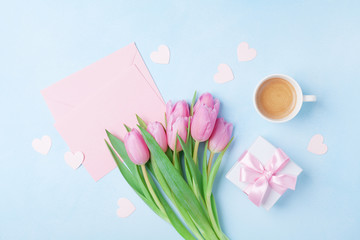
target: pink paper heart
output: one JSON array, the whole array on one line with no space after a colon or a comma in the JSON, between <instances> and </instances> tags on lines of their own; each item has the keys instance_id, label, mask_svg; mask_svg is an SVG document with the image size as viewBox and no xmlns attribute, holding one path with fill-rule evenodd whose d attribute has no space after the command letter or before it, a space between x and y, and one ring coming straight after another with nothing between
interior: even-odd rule
<instances>
[{"instance_id":1,"label":"pink paper heart","mask_svg":"<svg viewBox=\"0 0 360 240\"><path fill-rule=\"evenodd\" d=\"M325 154L326 153L328 149L327 145L323 143L324 139L322 135L320 134L315 134L311 139L308 145L308 148L307 148L309 152L319 155Z\"/></svg>"},{"instance_id":2,"label":"pink paper heart","mask_svg":"<svg viewBox=\"0 0 360 240\"><path fill-rule=\"evenodd\" d=\"M73 154L72 152L66 152L64 155L65 162L71 167L74 169L77 169L82 163L84 159L84 155L83 153L78 151Z\"/></svg>"},{"instance_id":3,"label":"pink paper heart","mask_svg":"<svg viewBox=\"0 0 360 240\"><path fill-rule=\"evenodd\" d=\"M155 51L151 53L150 57L153 62L160 64L168 64L170 59L170 52L169 48L165 45L161 45L158 47L158 51Z\"/></svg>"},{"instance_id":4,"label":"pink paper heart","mask_svg":"<svg viewBox=\"0 0 360 240\"><path fill-rule=\"evenodd\" d=\"M49 151L51 147L51 138L48 136L44 136L40 139L37 138L32 141L32 145L33 149L43 155L46 155Z\"/></svg>"},{"instance_id":5,"label":"pink paper heart","mask_svg":"<svg viewBox=\"0 0 360 240\"><path fill-rule=\"evenodd\" d=\"M232 71L230 67L226 64L220 64L218 67L218 71L214 76L214 81L218 83L224 83L230 81L234 79L234 76Z\"/></svg>"},{"instance_id":6,"label":"pink paper heart","mask_svg":"<svg viewBox=\"0 0 360 240\"><path fill-rule=\"evenodd\" d=\"M257 54L256 50L253 48L249 48L249 47L248 43L244 42L241 42L238 46L237 50L238 58L239 61L249 61L255 58Z\"/></svg>"},{"instance_id":7,"label":"pink paper heart","mask_svg":"<svg viewBox=\"0 0 360 240\"><path fill-rule=\"evenodd\" d=\"M134 205L131 201L126 198L121 198L118 200L118 204L119 208L117 210L117 215L122 218L125 218L131 215L135 210L136 209Z\"/></svg>"}]
</instances>

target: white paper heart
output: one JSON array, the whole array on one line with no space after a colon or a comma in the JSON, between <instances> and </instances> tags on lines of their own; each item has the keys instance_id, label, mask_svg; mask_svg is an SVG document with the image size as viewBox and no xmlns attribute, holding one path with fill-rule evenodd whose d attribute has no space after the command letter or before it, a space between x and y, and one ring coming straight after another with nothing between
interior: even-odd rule
<instances>
[{"instance_id":1,"label":"white paper heart","mask_svg":"<svg viewBox=\"0 0 360 240\"><path fill-rule=\"evenodd\" d=\"M65 162L71 167L74 169L76 169L82 164L84 159L84 155L83 153L78 151L73 154L72 152L66 152L64 155Z\"/></svg>"},{"instance_id":2,"label":"white paper heart","mask_svg":"<svg viewBox=\"0 0 360 240\"><path fill-rule=\"evenodd\" d=\"M122 218L125 218L131 215L136 209L134 205L131 201L126 198L121 198L118 200L118 204L119 208L117 210L117 215Z\"/></svg>"},{"instance_id":3,"label":"white paper heart","mask_svg":"<svg viewBox=\"0 0 360 240\"><path fill-rule=\"evenodd\" d=\"M322 135L320 134L315 134L311 139L308 145L308 148L307 148L309 152L319 155L325 154L326 153L328 149L327 145L323 143L324 139Z\"/></svg>"},{"instance_id":4,"label":"white paper heart","mask_svg":"<svg viewBox=\"0 0 360 240\"><path fill-rule=\"evenodd\" d=\"M158 47L158 51L155 51L151 53L150 57L153 62L160 64L168 64L170 59L170 52L169 48L165 45L161 45Z\"/></svg>"},{"instance_id":5,"label":"white paper heart","mask_svg":"<svg viewBox=\"0 0 360 240\"><path fill-rule=\"evenodd\" d=\"M43 155L49 154L48 153L51 147L51 139L50 137L45 135L40 139L36 138L32 141L32 145L33 149Z\"/></svg>"},{"instance_id":6,"label":"white paper heart","mask_svg":"<svg viewBox=\"0 0 360 240\"><path fill-rule=\"evenodd\" d=\"M256 50L252 48L249 48L249 47L248 43L244 42L241 42L238 46L237 50L238 58L239 61L249 61L255 58L257 54Z\"/></svg>"},{"instance_id":7,"label":"white paper heart","mask_svg":"<svg viewBox=\"0 0 360 240\"><path fill-rule=\"evenodd\" d=\"M218 72L214 75L214 81L218 83L225 83L234 79L234 76L232 71L230 67L226 64L219 64L218 68Z\"/></svg>"}]
</instances>

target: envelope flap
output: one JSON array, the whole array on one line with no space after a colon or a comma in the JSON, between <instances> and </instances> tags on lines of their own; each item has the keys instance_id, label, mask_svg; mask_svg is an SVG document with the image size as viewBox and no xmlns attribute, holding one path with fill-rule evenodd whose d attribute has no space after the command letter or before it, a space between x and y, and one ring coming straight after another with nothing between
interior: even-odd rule
<instances>
[{"instance_id":1,"label":"envelope flap","mask_svg":"<svg viewBox=\"0 0 360 240\"><path fill-rule=\"evenodd\" d=\"M144 78L147 79L149 84L156 94L157 94L161 101L165 102L164 101L160 92L156 85L156 84L153 79L144 62L139 51L136 51L134 59L133 64L137 66Z\"/></svg>"},{"instance_id":2,"label":"envelope flap","mask_svg":"<svg viewBox=\"0 0 360 240\"><path fill-rule=\"evenodd\" d=\"M137 59L137 65L141 66L141 71L147 72L144 75L149 75L148 71L144 63L142 67L141 65L142 59L138 59L137 54L139 54L134 42L129 45L109 55L73 74L69 76L41 91L42 94L51 112L56 120L65 114L74 107L78 105L86 99L95 95L100 88L110 80L118 75L134 63L134 59ZM150 75L150 81L153 81ZM155 83L153 89L156 88Z\"/></svg>"}]
</instances>

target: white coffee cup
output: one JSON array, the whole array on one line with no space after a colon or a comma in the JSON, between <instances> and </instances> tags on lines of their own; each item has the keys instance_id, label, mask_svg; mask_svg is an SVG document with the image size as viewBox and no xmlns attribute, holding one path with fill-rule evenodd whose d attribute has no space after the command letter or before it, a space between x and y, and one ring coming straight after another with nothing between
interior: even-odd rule
<instances>
[{"instance_id":1,"label":"white coffee cup","mask_svg":"<svg viewBox=\"0 0 360 240\"><path fill-rule=\"evenodd\" d=\"M303 104L303 102L315 102L316 100L316 96L314 95L303 95L302 89L299 85L294 79L289 76L281 74L273 74L267 76L259 82L259 83L255 89L253 100L254 105L257 112L265 119L271 122L277 123L281 123L286 122L294 118L299 112ZM266 116L259 110L257 102L257 96L259 89L264 82L270 79L274 79L275 78L279 78L285 80L293 86L295 90L296 94L296 101L295 106L292 111L288 115L283 118L279 119L276 119L270 118Z\"/></svg>"}]
</instances>

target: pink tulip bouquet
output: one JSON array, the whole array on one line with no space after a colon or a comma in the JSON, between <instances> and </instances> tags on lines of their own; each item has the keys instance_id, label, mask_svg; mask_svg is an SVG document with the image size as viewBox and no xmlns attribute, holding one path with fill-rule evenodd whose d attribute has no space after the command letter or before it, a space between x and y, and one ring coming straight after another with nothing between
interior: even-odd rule
<instances>
[{"instance_id":1,"label":"pink tulip bouquet","mask_svg":"<svg viewBox=\"0 0 360 240\"><path fill-rule=\"evenodd\" d=\"M127 182L149 207L158 215L171 224L184 239L228 239L221 229L214 197L212 193L213 184L224 154L230 144L233 126L222 118L218 118L220 103L218 99L214 99L212 95L208 93L202 94L194 106L196 98L195 92L190 109L186 101L180 101L173 105L170 101L166 107L165 127L159 122L146 123L137 115L139 130L125 126L128 132L122 141L107 131L110 144L105 141L120 171ZM199 159L198 154L199 146L204 146L203 156ZM171 200L172 205L168 204Z\"/></svg>"}]
</instances>

